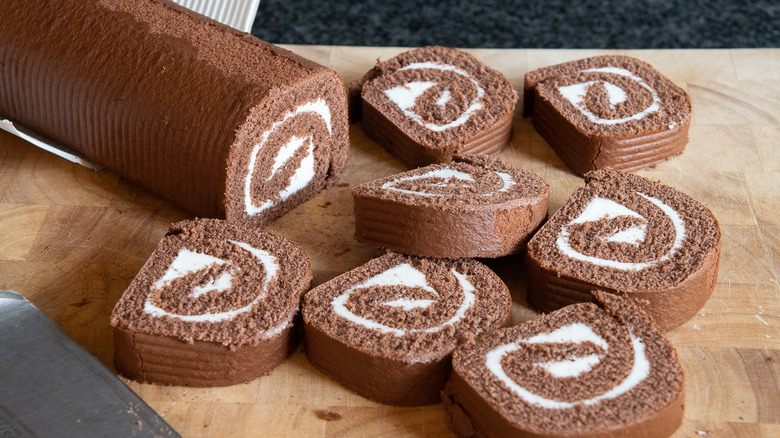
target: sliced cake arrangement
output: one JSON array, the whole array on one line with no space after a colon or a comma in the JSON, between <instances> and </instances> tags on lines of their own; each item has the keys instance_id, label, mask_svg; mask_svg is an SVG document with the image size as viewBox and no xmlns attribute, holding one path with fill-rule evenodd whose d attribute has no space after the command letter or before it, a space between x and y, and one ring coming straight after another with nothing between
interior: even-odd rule
<instances>
[{"instance_id":1,"label":"sliced cake arrangement","mask_svg":"<svg viewBox=\"0 0 780 438\"><path fill-rule=\"evenodd\" d=\"M363 396L387 404L405 406L420 406L439 402L441 390L449 374L451 353L458 345L475 336L507 324L511 315L511 298L505 283L487 267L471 259L453 260L425 258L388 253L313 289L305 295L302 308L306 355L314 366L341 384Z\"/></svg>"},{"instance_id":2,"label":"sliced cake arrangement","mask_svg":"<svg viewBox=\"0 0 780 438\"><path fill-rule=\"evenodd\" d=\"M649 317L631 301L603 292L595 292L595 303L576 304L513 327L500 329L458 348L453 355L453 370L442 396L450 427L460 437L661 437L671 436L681 425L684 411L684 376L675 350Z\"/></svg>"},{"instance_id":3,"label":"sliced cake arrangement","mask_svg":"<svg viewBox=\"0 0 780 438\"><path fill-rule=\"evenodd\" d=\"M346 93L340 77L336 72L178 6L166 0L66 0L50 3L15 0L5 3L0 38L3 48L0 71L0 115L77 151L102 166L154 192L198 216L226 218L235 222L262 225L309 199L337 180L345 166L349 144Z\"/></svg>"},{"instance_id":4,"label":"sliced cake arrangement","mask_svg":"<svg viewBox=\"0 0 780 438\"><path fill-rule=\"evenodd\" d=\"M690 99L684 90L643 61L625 56L597 56L543 68L529 72L525 75L524 112L526 116L533 115L533 125L539 133L574 172L582 176L588 171L609 167L623 171L644 168L682 153L687 143L692 109Z\"/></svg>"},{"instance_id":5,"label":"sliced cake arrangement","mask_svg":"<svg viewBox=\"0 0 780 438\"><path fill-rule=\"evenodd\" d=\"M694 316L711 295L716 281L720 252L720 231L718 222L710 210L697 201L674 189L638 176L613 170L601 170L587 173L584 187L576 190L567 201L529 241L526 265L528 272L528 303L539 311L548 312L574 302L589 301L591 289L619 292L643 301L645 310L654 318L661 330L668 331L682 324Z\"/></svg>"},{"instance_id":6,"label":"sliced cake arrangement","mask_svg":"<svg viewBox=\"0 0 780 438\"><path fill-rule=\"evenodd\" d=\"M261 230L214 219L200 219L174 223L116 305L111 316L111 324L114 328L115 366L121 374L141 382L204 387L229 385L246 382L268 373L288 356L296 344L293 328L302 295L311 285L312 275L309 257L299 246L283 238Z\"/></svg>"},{"instance_id":7,"label":"sliced cake arrangement","mask_svg":"<svg viewBox=\"0 0 780 438\"><path fill-rule=\"evenodd\" d=\"M434 257L498 257L516 253L524 248L530 236L547 216L549 185L535 174L491 157L472 155L456 156L449 163L432 165L368 182L357 187L353 191L356 231L355 236L358 241L409 254Z\"/></svg>"},{"instance_id":8,"label":"sliced cake arrangement","mask_svg":"<svg viewBox=\"0 0 780 438\"><path fill-rule=\"evenodd\" d=\"M508 144L511 133L516 94L508 80L500 73L490 68L469 54L453 48L425 47L405 52L378 64L363 77L350 85L353 119L362 118L363 131L397 159L411 168L449 161L454 154L497 154Z\"/></svg>"}]
</instances>

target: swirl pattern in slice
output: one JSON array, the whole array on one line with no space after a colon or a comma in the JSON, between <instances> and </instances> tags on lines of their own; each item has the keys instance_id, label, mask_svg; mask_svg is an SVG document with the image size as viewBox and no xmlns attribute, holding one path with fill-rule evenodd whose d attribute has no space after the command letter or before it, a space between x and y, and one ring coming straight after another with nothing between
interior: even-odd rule
<instances>
[{"instance_id":1,"label":"swirl pattern in slice","mask_svg":"<svg viewBox=\"0 0 780 438\"><path fill-rule=\"evenodd\" d=\"M594 288L612 291L621 291L646 301L645 310L652 315L662 330L669 330L687 321L703 306L714 288L719 256L720 230L717 221L708 209L693 199L673 189L637 176L610 170L602 170L586 174L586 186L573 193L567 202L539 231L529 242L527 260L529 287L527 302L539 310L550 311L571 303L590 299L589 291Z\"/></svg>"},{"instance_id":2,"label":"swirl pattern in slice","mask_svg":"<svg viewBox=\"0 0 780 438\"><path fill-rule=\"evenodd\" d=\"M575 173L582 175L590 170L600 169L608 166L620 170L632 170L651 165L682 153L687 142L691 113L691 100L684 91L645 62L625 56L599 56L543 68L527 73L525 79L525 116L533 115L533 123L539 133Z\"/></svg>"},{"instance_id":3,"label":"swirl pattern in slice","mask_svg":"<svg viewBox=\"0 0 780 438\"><path fill-rule=\"evenodd\" d=\"M349 388L369 398L394 405L423 405L437 402L449 368L449 355L462 339L495 329L506 322L511 312L511 300L507 288L495 274L482 264L469 260L446 260L421 258L389 253L314 289L306 294L302 308L307 355L313 365Z\"/></svg>"},{"instance_id":4,"label":"swirl pattern in slice","mask_svg":"<svg viewBox=\"0 0 780 438\"><path fill-rule=\"evenodd\" d=\"M456 153L478 153L495 154L504 148L509 139L516 96L507 79L500 73L489 68L469 54L455 49L439 47L425 47L400 54L392 59L380 63L362 78L351 85L354 100L359 101L364 131L403 163L412 168L430 164L447 162Z\"/></svg>"},{"instance_id":5,"label":"swirl pattern in slice","mask_svg":"<svg viewBox=\"0 0 780 438\"><path fill-rule=\"evenodd\" d=\"M221 386L251 380L270 371L286 357L294 341L291 331L300 298L311 282L310 262L303 250L285 239L257 229L208 219L175 223L114 308L111 322L115 329L115 355L117 368L125 375L140 381L197 386Z\"/></svg>"},{"instance_id":6,"label":"swirl pattern in slice","mask_svg":"<svg viewBox=\"0 0 780 438\"><path fill-rule=\"evenodd\" d=\"M453 374L445 389L443 397L450 424L460 436L578 436L585 437L670 436L681 424L684 404L683 374L674 349L645 313L630 301L604 292L597 292L593 295L597 302L572 305L519 326L500 330L456 350L453 359Z\"/></svg>"},{"instance_id":7,"label":"swirl pattern in slice","mask_svg":"<svg viewBox=\"0 0 780 438\"><path fill-rule=\"evenodd\" d=\"M432 165L365 183L353 190L357 240L403 253L435 257L497 257L519 252L546 216L549 192L548 184L533 173L485 156L457 155L450 163Z\"/></svg>"}]
</instances>

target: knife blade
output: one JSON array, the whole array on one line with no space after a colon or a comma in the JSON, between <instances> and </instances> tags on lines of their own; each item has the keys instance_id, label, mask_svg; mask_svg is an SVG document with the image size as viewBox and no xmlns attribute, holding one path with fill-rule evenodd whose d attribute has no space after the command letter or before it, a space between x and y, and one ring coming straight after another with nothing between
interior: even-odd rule
<instances>
[{"instance_id":1,"label":"knife blade","mask_svg":"<svg viewBox=\"0 0 780 438\"><path fill-rule=\"evenodd\" d=\"M20 294L12 291L0 291L0 437L179 437L178 433L128 387L99 361L76 342L55 323Z\"/></svg>"}]
</instances>

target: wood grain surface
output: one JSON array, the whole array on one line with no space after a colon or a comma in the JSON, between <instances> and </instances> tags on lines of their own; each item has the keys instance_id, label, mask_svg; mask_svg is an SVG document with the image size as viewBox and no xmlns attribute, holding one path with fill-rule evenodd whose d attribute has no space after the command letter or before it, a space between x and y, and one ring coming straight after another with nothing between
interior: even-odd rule
<instances>
[{"instance_id":1,"label":"wood grain surface","mask_svg":"<svg viewBox=\"0 0 780 438\"><path fill-rule=\"evenodd\" d=\"M708 206L719 220L723 236L719 277L713 296L695 318L667 335L678 351L686 376L686 418L676 437L737 437L780 436L780 173L780 50L597 51L587 50L490 50L469 50L487 64L505 74L519 91L526 71L543 66L602 53L621 53L645 59L689 92L695 107L689 143L683 156L636 173L675 187ZM191 216L109 171L94 172L54 156L0 130L0 288L21 292L112 370L113 341L109 321L111 309L172 222ZM212 390L127 383L184 437L270 436L355 437L382 436L452 437L445 424L442 405L418 408L395 408L371 402L341 387L311 367L301 349L268 376L247 384ZM353 241L352 187L364 181L407 170L365 136L359 124L351 126L350 162L339 183L270 225L269 229L300 243L311 255L316 286L383 253ZM558 209L582 180L571 173L523 117L516 116L511 144L500 157L537 173L551 184L550 213ZM289 49L337 70L347 83L366 72L378 57L387 59L403 49L293 46ZM537 316L525 303L525 281L521 257L514 256L488 262L511 288L515 324ZM326 420L325 409L339 414L340 420Z\"/></svg>"}]
</instances>

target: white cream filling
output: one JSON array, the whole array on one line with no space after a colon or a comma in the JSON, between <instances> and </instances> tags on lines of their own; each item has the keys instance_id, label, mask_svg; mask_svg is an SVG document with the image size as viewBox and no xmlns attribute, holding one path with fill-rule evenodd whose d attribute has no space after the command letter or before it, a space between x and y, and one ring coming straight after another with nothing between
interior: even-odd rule
<instances>
[{"instance_id":1,"label":"white cream filling","mask_svg":"<svg viewBox=\"0 0 780 438\"><path fill-rule=\"evenodd\" d=\"M583 223L621 216L630 216L645 219L639 214L615 201L599 197L594 197L579 216L567 224L563 226L556 240L556 246L562 254L570 258L595 265L628 271L633 270L641 270L670 259L673 254L681 248L685 233L685 226L683 221L676 211L658 199L641 193L637 193L660 208L671 220L675 230L675 240L667 253L652 261L636 263L605 259L584 254L572 248L569 242L570 234L568 227L573 224ZM638 244L646 238L646 223L644 227L637 226L604 238L604 240Z\"/></svg>"},{"instance_id":2,"label":"white cream filling","mask_svg":"<svg viewBox=\"0 0 780 438\"><path fill-rule=\"evenodd\" d=\"M454 316L437 326L424 329L400 329L383 324L353 313L346 305L350 297L355 291L372 287L393 286L412 288L422 288L439 298L439 293L429 285L424 274L408 263L402 263L370 278L365 281L346 290L340 295L334 298L331 303L334 313L354 324L358 325L370 330L377 330L383 333L392 333L398 336L419 332L434 333L447 326L455 323L464 317L467 310L475 304L474 286L468 281L467 276L452 269L451 272L456 278L460 287L463 299ZM401 296L381 304L402 308L406 311L431 305L434 301L425 299L414 299Z\"/></svg>"},{"instance_id":3,"label":"white cream filling","mask_svg":"<svg viewBox=\"0 0 780 438\"><path fill-rule=\"evenodd\" d=\"M265 271L265 275L261 289L257 296L252 302L240 308L216 313L206 313L198 315L182 315L166 311L153 303L152 298L154 291L169 284L174 278L180 278L203 269L216 265L231 264L231 262L205 254L184 249L180 250L176 257L161 279L154 283L144 303L144 312L153 317L161 317L166 316L189 322L217 322L230 319L242 313L250 311L252 307L266 297L271 280L277 276L279 268L276 257L264 250L253 247L243 242L229 240L227 241L247 251L255 257L262 265ZM201 289L194 287L190 295L196 298L204 293L208 293L204 289L210 287L222 287L227 280L224 273L219 279L214 280L212 286L206 285ZM232 273L229 278L232 282Z\"/></svg>"},{"instance_id":4,"label":"white cream filling","mask_svg":"<svg viewBox=\"0 0 780 438\"><path fill-rule=\"evenodd\" d=\"M450 71L465 77L472 83L477 91L477 95L470 103L466 110L454 121L444 124L426 123L421 116L413 111L416 99L428 89L438 84L436 82L424 81L415 81L396 86L384 91L387 98L401 109L402 113L421 126L435 132L440 132L465 124L474 113L482 108L481 100L484 95L484 90L477 81L473 79L469 73L453 65L430 62L424 62L412 63L398 69L397 71L416 69L431 69L445 71ZM438 105L443 106L451 99L450 88L446 88L436 101Z\"/></svg>"},{"instance_id":5,"label":"white cream filling","mask_svg":"<svg viewBox=\"0 0 780 438\"><path fill-rule=\"evenodd\" d=\"M261 141L252 149L244 186L244 201L246 215L255 215L273 206L277 203L269 198L258 203L253 200L250 192L252 179L255 169L259 152L264 148L266 142L272 133L289 120L301 114L308 113L316 114L325 122L329 135L332 136L331 112L326 102L322 98L299 106L293 111L288 113L279 121L273 123L270 129L262 134ZM281 167L293 157L299 149L306 147L305 155L299 164L286 187L280 191L279 196L281 200L285 200L291 195L299 191L308 185L315 176L314 143L312 134L302 137L292 136L288 141L276 154L272 168L271 174L265 181L270 181Z\"/></svg>"},{"instance_id":6,"label":"white cream filling","mask_svg":"<svg viewBox=\"0 0 780 438\"><path fill-rule=\"evenodd\" d=\"M651 113L658 111L660 108L660 99L656 91L641 78L637 76L630 71L622 68L612 67L603 67L581 70L581 72L599 72L618 75L628 78L636 82L651 93L653 100L650 106L639 112L628 117L616 119L604 119L597 116L587 109L583 102L590 86L597 83L603 83L605 87L608 97L610 106L614 109L617 104L624 102L627 98L627 93L620 87L605 80L590 81L564 86L558 87L559 93L592 122L596 124L611 125L619 124L634 120L640 119Z\"/></svg>"},{"instance_id":7,"label":"white cream filling","mask_svg":"<svg viewBox=\"0 0 780 438\"><path fill-rule=\"evenodd\" d=\"M580 404L593 405L605 399L612 399L624 394L637 386L649 375L650 364L645 353L645 347L641 339L629 332L633 353L633 361L631 370L627 377L608 391L595 397L575 402L564 402L547 398L534 393L522 387L508 376L502 367L502 359L507 355L522 348L526 344L557 343L578 343L591 342L600 347L604 350L604 355L590 355L570 361L555 361L549 365L535 364L549 370L551 368L556 371L550 373L551 377L556 378L575 377L590 370L601 361L602 356L606 356L608 345L606 341L588 326L582 323L573 323L558 329L548 334L544 334L525 339L519 339L514 342L498 346L486 354L485 359L486 367L508 388L527 403L549 409L568 409Z\"/></svg>"},{"instance_id":8,"label":"white cream filling","mask_svg":"<svg viewBox=\"0 0 780 438\"><path fill-rule=\"evenodd\" d=\"M471 174L453 169L445 166L422 174L404 177L392 180L385 183L381 186L382 189L394 191L403 193L429 197L452 196L448 194L431 193L397 188L396 186L400 183L407 181L436 178L441 181L427 184L427 186L434 187L446 187L450 185L450 180L455 179L462 181L475 182L474 178ZM497 193L506 192L516 183L510 174L504 172L492 171L502 180L502 187L492 192L480 194L482 196L491 196Z\"/></svg>"}]
</instances>

